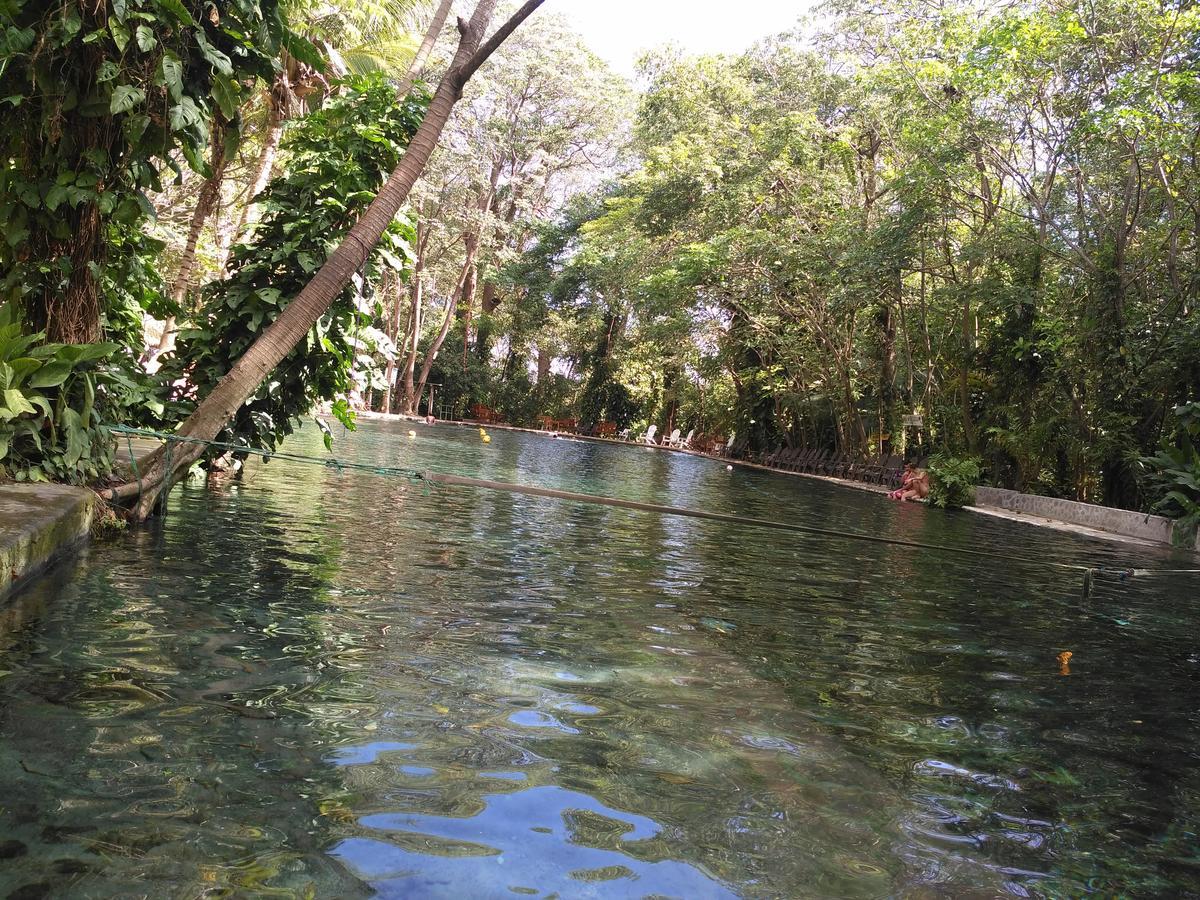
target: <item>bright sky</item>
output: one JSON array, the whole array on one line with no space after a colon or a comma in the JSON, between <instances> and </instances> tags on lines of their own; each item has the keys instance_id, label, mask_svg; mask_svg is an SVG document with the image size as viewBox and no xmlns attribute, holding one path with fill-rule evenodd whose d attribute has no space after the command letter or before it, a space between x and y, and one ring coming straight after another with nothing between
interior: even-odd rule
<instances>
[{"instance_id":1,"label":"bright sky","mask_svg":"<svg viewBox=\"0 0 1200 900\"><path fill-rule=\"evenodd\" d=\"M621 73L632 76L635 61L641 52L668 43L676 43L691 53L734 52L746 49L758 39L790 29L814 4L807 0L643 0L547 0L542 9L559 12L572 22L591 48Z\"/></svg>"}]
</instances>

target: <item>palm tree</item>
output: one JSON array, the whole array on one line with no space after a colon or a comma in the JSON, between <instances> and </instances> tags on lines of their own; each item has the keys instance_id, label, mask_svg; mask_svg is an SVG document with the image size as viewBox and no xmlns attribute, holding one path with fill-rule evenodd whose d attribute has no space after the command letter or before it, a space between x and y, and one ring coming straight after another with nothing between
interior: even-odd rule
<instances>
[{"instance_id":1,"label":"palm tree","mask_svg":"<svg viewBox=\"0 0 1200 900\"><path fill-rule=\"evenodd\" d=\"M421 13L427 9L429 0L341 0L313 6L298 0L290 0L285 9L292 31L306 39L322 58L305 61L286 49L281 50L278 73L264 94L267 113L262 145L237 226L220 247L218 268L223 270L230 245L249 224L255 200L268 184L286 120L304 108L310 97L328 91L329 76L376 70L407 71L410 84L414 65L433 46L428 34L419 48L412 36ZM212 128L213 138L209 160L210 173L197 198L170 296L177 306L181 305L192 285L199 237L220 196L226 172L225 124L217 115ZM167 350L173 342L174 316L165 321L158 349ZM434 19L440 33L452 0L442 0Z\"/></svg>"},{"instance_id":2,"label":"palm tree","mask_svg":"<svg viewBox=\"0 0 1200 900\"><path fill-rule=\"evenodd\" d=\"M288 5L293 29L317 47L324 59L327 71L336 76L352 72L383 70L397 73L408 69L410 84L415 64L422 66L445 22L453 0L442 0L419 48L411 36L421 15L428 8L429 0L343 0L338 4L326 3L314 9L300 0L290 0ZM316 67L284 51L279 74L265 93L267 116L262 147L234 238L250 223L255 200L269 182L283 129L288 119L303 109L309 97L328 89L328 78Z\"/></svg>"},{"instance_id":3,"label":"palm tree","mask_svg":"<svg viewBox=\"0 0 1200 900\"><path fill-rule=\"evenodd\" d=\"M488 40L483 39L498 0L479 0L469 21L459 20L459 44L452 61L439 83L423 119L406 152L371 205L306 286L238 360L178 430L184 442L167 453L161 448L148 458L140 479L107 492L108 499L136 498L132 516L145 520L178 473L186 470L204 453L205 447L294 346L305 337L353 277L407 199L416 181L421 175L464 88L476 71L544 0L527 0Z\"/></svg>"}]
</instances>

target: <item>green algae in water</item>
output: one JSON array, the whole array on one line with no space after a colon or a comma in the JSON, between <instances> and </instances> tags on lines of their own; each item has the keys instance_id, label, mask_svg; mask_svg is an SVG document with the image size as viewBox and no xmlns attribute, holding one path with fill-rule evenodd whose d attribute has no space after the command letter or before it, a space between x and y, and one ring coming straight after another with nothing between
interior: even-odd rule
<instances>
[{"instance_id":1,"label":"green algae in water","mask_svg":"<svg viewBox=\"0 0 1200 900\"><path fill-rule=\"evenodd\" d=\"M1012 564L484 492L421 489L405 482L274 462L215 492L193 484L176 491L166 521L118 536L36 582L4 610L0 661L0 869L0 895L107 896L686 896L1173 895L1199 891L1195 690L1200 661L1191 630L1197 611L1195 584L1171 576L1098 587L1086 605L1070 572L1037 566L1038 559L1109 567L1171 565L1171 556L896 503L817 482L739 471L685 456L495 432L489 446L467 431L370 425L339 440L338 453L363 462L440 470L952 545L1004 548ZM319 438L302 433L294 446L319 453ZM1072 651L1071 676L1058 674L1061 651Z\"/></svg>"}]
</instances>

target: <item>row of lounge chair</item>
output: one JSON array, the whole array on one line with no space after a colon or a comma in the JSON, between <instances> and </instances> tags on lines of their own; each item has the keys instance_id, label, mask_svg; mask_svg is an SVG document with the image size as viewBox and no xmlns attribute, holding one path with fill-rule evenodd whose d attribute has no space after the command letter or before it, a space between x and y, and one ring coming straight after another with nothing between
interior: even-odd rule
<instances>
[{"instance_id":1,"label":"row of lounge chair","mask_svg":"<svg viewBox=\"0 0 1200 900\"><path fill-rule=\"evenodd\" d=\"M670 435L656 441L657 425L650 425L644 434L635 438L629 428L620 432L619 437L624 440L629 440L650 445L669 447L679 449L692 449L695 429L690 430L685 437L681 437L681 429L675 428Z\"/></svg>"},{"instance_id":2,"label":"row of lounge chair","mask_svg":"<svg viewBox=\"0 0 1200 900\"><path fill-rule=\"evenodd\" d=\"M881 455L866 460L847 454L827 449L801 448L780 448L772 453L766 454L753 461L772 468L841 478L894 487L900 487L903 471L903 457L898 454Z\"/></svg>"}]
</instances>

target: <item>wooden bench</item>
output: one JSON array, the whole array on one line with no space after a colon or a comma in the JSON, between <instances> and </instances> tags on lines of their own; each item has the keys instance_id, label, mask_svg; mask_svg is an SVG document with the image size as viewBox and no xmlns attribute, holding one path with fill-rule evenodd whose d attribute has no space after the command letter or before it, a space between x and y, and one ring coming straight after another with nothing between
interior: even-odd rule
<instances>
[{"instance_id":1,"label":"wooden bench","mask_svg":"<svg viewBox=\"0 0 1200 900\"><path fill-rule=\"evenodd\" d=\"M483 404L473 404L471 409L473 418L478 421L486 423L494 423L500 421L500 416L496 411Z\"/></svg>"}]
</instances>

